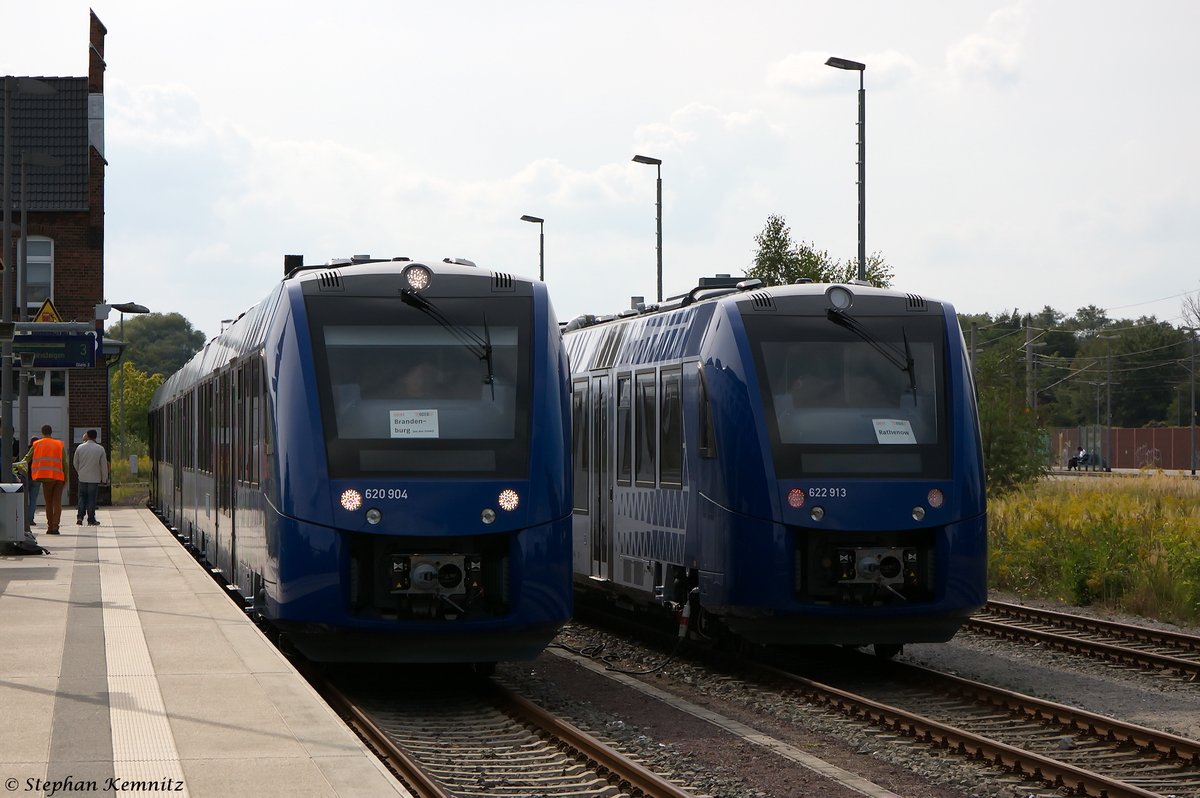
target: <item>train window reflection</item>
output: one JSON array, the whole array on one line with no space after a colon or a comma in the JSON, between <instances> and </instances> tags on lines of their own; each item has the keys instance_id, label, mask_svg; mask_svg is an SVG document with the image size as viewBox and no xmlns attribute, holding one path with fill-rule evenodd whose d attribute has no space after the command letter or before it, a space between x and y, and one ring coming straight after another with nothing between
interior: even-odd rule
<instances>
[{"instance_id":1,"label":"train window reflection","mask_svg":"<svg viewBox=\"0 0 1200 798\"><path fill-rule=\"evenodd\" d=\"M526 472L528 447L532 303L528 298L438 298L435 305L451 324L445 325L396 298L310 296L306 299L329 466L333 478L394 475L522 478ZM464 345L463 338L491 341L491 358L480 357L483 347Z\"/></svg>"},{"instance_id":2,"label":"train window reflection","mask_svg":"<svg viewBox=\"0 0 1200 798\"><path fill-rule=\"evenodd\" d=\"M518 329L512 326L488 327L492 345L492 375L489 383L487 365L448 331L440 327L374 327L326 326L324 334L338 435L342 438L393 438L391 411L438 410L437 438L453 439L511 439L515 433ZM483 327L473 331L483 337Z\"/></svg>"},{"instance_id":3,"label":"train window reflection","mask_svg":"<svg viewBox=\"0 0 1200 798\"><path fill-rule=\"evenodd\" d=\"M769 320L743 317L752 346L760 389L763 395L778 478L849 475L864 476L901 475L943 477L948 474L944 366L943 318L868 316L859 321L872 338L871 343L823 317L777 317ZM914 365L911 373L903 368L905 345ZM873 343L896 355L887 357Z\"/></svg>"},{"instance_id":4,"label":"train window reflection","mask_svg":"<svg viewBox=\"0 0 1200 798\"><path fill-rule=\"evenodd\" d=\"M864 341L842 342L763 342L762 349L781 442L787 444L878 444L875 420L904 421L911 427L913 443L931 443L937 440L937 397L933 345L927 342L909 343L916 373L916 390L908 376Z\"/></svg>"}]
</instances>

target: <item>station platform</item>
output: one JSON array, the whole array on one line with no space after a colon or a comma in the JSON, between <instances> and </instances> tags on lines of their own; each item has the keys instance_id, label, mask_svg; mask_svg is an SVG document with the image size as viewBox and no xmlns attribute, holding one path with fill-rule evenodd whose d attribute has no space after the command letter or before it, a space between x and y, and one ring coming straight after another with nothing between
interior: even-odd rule
<instances>
[{"instance_id":1,"label":"station platform","mask_svg":"<svg viewBox=\"0 0 1200 798\"><path fill-rule=\"evenodd\" d=\"M32 529L51 555L0 556L0 780L4 795L90 795L291 796L409 796L408 792L325 704L299 674L147 508L100 508L100 526L74 526L74 508L64 508L61 536L43 535L44 525Z\"/></svg>"}]
</instances>

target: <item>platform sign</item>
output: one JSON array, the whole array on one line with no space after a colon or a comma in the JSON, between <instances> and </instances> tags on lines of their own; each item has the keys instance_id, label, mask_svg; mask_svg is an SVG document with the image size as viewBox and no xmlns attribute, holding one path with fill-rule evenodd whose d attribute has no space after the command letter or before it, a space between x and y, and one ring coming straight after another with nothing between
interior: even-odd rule
<instances>
[{"instance_id":1,"label":"platform sign","mask_svg":"<svg viewBox=\"0 0 1200 798\"><path fill-rule=\"evenodd\" d=\"M40 369L90 368L96 365L96 332L56 331L55 332L17 333L14 337L12 347L14 358L19 360L21 353L32 352L34 356L32 368Z\"/></svg>"}]
</instances>

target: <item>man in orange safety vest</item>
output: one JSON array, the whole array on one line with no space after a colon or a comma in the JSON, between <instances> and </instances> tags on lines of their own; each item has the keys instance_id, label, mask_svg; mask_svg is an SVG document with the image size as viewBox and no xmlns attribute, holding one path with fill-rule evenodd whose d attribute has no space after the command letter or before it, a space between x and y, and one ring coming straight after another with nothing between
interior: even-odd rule
<instances>
[{"instance_id":1,"label":"man in orange safety vest","mask_svg":"<svg viewBox=\"0 0 1200 798\"><path fill-rule=\"evenodd\" d=\"M33 442L30 468L31 478L41 484L45 502L45 512L48 534L58 535L61 512L61 501L69 466L64 442L52 438L52 429L50 425L42 425L41 432L43 437Z\"/></svg>"}]
</instances>

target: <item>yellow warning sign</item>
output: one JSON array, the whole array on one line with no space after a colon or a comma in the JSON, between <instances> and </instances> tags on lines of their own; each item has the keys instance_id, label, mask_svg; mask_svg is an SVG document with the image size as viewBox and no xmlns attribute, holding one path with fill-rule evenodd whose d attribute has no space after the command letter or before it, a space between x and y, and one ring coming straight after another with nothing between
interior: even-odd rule
<instances>
[{"instance_id":1,"label":"yellow warning sign","mask_svg":"<svg viewBox=\"0 0 1200 798\"><path fill-rule=\"evenodd\" d=\"M52 322L57 323L63 321L50 298L46 298L32 320L35 322Z\"/></svg>"}]
</instances>

